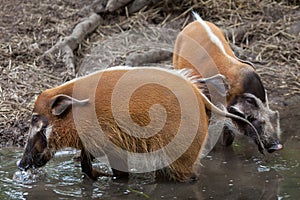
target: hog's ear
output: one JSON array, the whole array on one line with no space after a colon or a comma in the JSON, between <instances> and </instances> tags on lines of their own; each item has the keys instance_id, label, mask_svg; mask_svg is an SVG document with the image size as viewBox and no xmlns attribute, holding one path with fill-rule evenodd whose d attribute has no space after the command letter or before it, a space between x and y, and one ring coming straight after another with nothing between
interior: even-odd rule
<instances>
[{"instance_id":1,"label":"hog's ear","mask_svg":"<svg viewBox=\"0 0 300 200\"><path fill-rule=\"evenodd\" d=\"M256 72L252 71L247 73L246 73L244 77L243 76L243 81L242 85L245 93L249 93L254 95L258 98L264 103L266 102L266 92L262 82L259 76Z\"/></svg>"},{"instance_id":2,"label":"hog's ear","mask_svg":"<svg viewBox=\"0 0 300 200\"><path fill-rule=\"evenodd\" d=\"M60 95L56 95L51 101L50 106L52 114L58 116L63 114L66 110L72 106L82 106L87 104L89 100L89 99L82 100L78 100L74 98L67 95L61 94Z\"/></svg>"},{"instance_id":3,"label":"hog's ear","mask_svg":"<svg viewBox=\"0 0 300 200\"><path fill-rule=\"evenodd\" d=\"M270 121L276 128L276 133L279 140L281 136L280 121L280 116L278 111L275 111L269 110Z\"/></svg>"},{"instance_id":4,"label":"hog's ear","mask_svg":"<svg viewBox=\"0 0 300 200\"><path fill-rule=\"evenodd\" d=\"M230 88L230 87L226 78L226 77L221 74L217 74L215 75L210 77L197 79L199 83L204 83L213 85L217 92L223 96L226 96Z\"/></svg>"}]
</instances>

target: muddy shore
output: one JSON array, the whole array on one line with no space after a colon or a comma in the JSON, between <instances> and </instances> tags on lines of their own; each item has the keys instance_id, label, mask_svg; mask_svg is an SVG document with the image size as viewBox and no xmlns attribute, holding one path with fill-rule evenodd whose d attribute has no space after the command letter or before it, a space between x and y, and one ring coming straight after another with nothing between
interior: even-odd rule
<instances>
[{"instance_id":1,"label":"muddy shore","mask_svg":"<svg viewBox=\"0 0 300 200\"><path fill-rule=\"evenodd\" d=\"M180 3L167 4L161 3L145 9L137 13L127 16L124 8L116 12L107 14L101 16L103 20L95 32L91 33L75 51L76 70L79 71L83 61L97 44L123 32L129 31L133 27L142 26L140 27L154 26L162 29L166 28L178 31L193 19L190 14L190 8L200 13L202 17L215 23L222 28L227 35L235 52L240 58L248 60L254 63L269 93L271 107L277 109L281 112L281 117L288 115L294 115L300 101L299 65L300 47L299 27L300 21L300 9L296 1L278 1L264 0L259 2L239 0L219 3L215 0L203 2L185 0ZM40 92L46 89L60 84L75 77L66 73L67 69L61 55L57 54L53 57L42 57L43 53L49 49L58 41L71 33L75 25L93 13L92 0L77 2L67 0L43 1L33 0L22 2L13 0L9 1L0 0L3 8L0 12L0 72L1 76L0 85L0 147L7 146L24 146L26 135L28 129L31 112L35 99ZM112 64L124 64L124 57L118 56ZM162 62L164 64L171 64L171 60Z\"/></svg>"}]
</instances>

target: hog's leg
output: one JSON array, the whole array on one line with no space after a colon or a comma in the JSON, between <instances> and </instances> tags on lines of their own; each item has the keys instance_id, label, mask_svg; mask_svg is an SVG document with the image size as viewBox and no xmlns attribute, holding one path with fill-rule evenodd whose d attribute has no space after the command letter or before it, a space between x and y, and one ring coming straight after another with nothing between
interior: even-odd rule
<instances>
[{"instance_id":1,"label":"hog's leg","mask_svg":"<svg viewBox=\"0 0 300 200\"><path fill-rule=\"evenodd\" d=\"M106 173L100 172L92 168L92 159L94 159L94 158L89 152L84 149L82 149L81 152L81 164L82 172L90 178L94 180L95 180L100 176L111 176L111 175Z\"/></svg>"},{"instance_id":2,"label":"hog's leg","mask_svg":"<svg viewBox=\"0 0 300 200\"><path fill-rule=\"evenodd\" d=\"M198 133L194 138L193 142L190 144L188 149L176 160L172 163L170 164L169 169L170 169L169 178L180 182L193 181L197 180L198 175L198 171L195 170L194 165L198 158L198 155L200 151L202 144L202 142L201 135L207 133L207 129L203 128L202 133L199 131Z\"/></svg>"},{"instance_id":3,"label":"hog's leg","mask_svg":"<svg viewBox=\"0 0 300 200\"><path fill-rule=\"evenodd\" d=\"M234 131L233 131L231 126L229 124L225 124L223 129L222 136L222 142L221 140L222 145L227 146L233 145L231 144L233 143L235 136Z\"/></svg>"},{"instance_id":4,"label":"hog's leg","mask_svg":"<svg viewBox=\"0 0 300 200\"><path fill-rule=\"evenodd\" d=\"M168 179L181 182L191 181L193 181L197 180L197 175L194 170L194 160L190 158L188 158L184 155L177 160L171 164L169 168L170 169L169 173L168 170L164 172L166 173L167 171L166 178L170 178Z\"/></svg>"},{"instance_id":5,"label":"hog's leg","mask_svg":"<svg viewBox=\"0 0 300 200\"><path fill-rule=\"evenodd\" d=\"M116 154L111 152L107 154L107 157L111 166L113 172L113 176L119 179L127 179L129 176L128 169L127 156L125 155L119 156L121 155L116 155ZM123 171L121 171L114 168L123 169L125 170ZM117 167L113 167L116 166L117 164Z\"/></svg>"},{"instance_id":6,"label":"hog's leg","mask_svg":"<svg viewBox=\"0 0 300 200\"><path fill-rule=\"evenodd\" d=\"M221 143L222 145L227 147L232 145L233 141L234 141L235 135L239 133L239 131L236 126L231 120L232 119L225 119L224 127L223 128L221 138Z\"/></svg>"}]
</instances>

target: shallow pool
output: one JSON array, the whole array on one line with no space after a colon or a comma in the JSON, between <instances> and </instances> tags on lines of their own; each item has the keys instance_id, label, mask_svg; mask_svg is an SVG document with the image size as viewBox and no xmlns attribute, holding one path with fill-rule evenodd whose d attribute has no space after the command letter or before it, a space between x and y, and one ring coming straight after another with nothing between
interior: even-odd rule
<instances>
[{"instance_id":1,"label":"shallow pool","mask_svg":"<svg viewBox=\"0 0 300 200\"><path fill-rule=\"evenodd\" d=\"M300 133L299 112L294 112L297 114L292 115L288 114L282 115L282 142L284 145L284 150L264 156L260 155L252 142L245 138L239 138L232 147L227 148L218 146L205 158L201 162L201 174L198 181L190 183L154 182L148 179L132 178L128 181L113 180L109 178L104 177L95 182L82 178L81 174L80 163L75 161L73 158L77 151L71 149L65 150L57 153L54 159L48 163L45 167L32 173L21 174L16 167L16 161L21 158L23 149L11 148L0 149L0 199L40 199L44 200L51 199L91 199L95 198L106 199L244 199L299 199L300 195ZM109 170L106 164L103 164L101 157L94 165L104 171Z\"/></svg>"}]
</instances>

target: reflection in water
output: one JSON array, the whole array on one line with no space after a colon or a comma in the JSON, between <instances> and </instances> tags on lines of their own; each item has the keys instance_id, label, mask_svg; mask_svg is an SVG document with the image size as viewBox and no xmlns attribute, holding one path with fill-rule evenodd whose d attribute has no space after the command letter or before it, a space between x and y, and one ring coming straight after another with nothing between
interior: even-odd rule
<instances>
[{"instance_id":1,"label":"reflection in water","mask_svg":"<svg viewBox=\"0 0 300 200\"><path fill-rule=\"evenodd\" d=\"M74 162L72 158L76 151L72 150L63 151L56 154L55 159L51 161L43 168L30 173L18 172L15 162L21 157L23 149L0 149L0 199L88 199L92 198L111 199L222 199L297 199L300 194L300 169L299 165L300 157L300 147L299 125L296 121L292 126L289 117L283 118L282 122L284 150L272 154L268 154L264 157L257 152L256 145L244 137L237 139L232 148L224 148L219 146L201 161L201 174L198 181L190 183L155 182L134 177L127 181L115 180L105 177L101 178L96 182L86 179L82 179L80 168L80 163ZM101 158L95 165L103 171L109 170Z\"/></svg>"}]
</instances>

